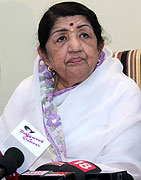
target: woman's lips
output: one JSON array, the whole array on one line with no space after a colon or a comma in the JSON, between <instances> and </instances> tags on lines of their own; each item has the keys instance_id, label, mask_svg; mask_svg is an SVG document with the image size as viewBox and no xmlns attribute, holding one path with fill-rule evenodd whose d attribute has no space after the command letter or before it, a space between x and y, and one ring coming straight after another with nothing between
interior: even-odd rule
<instances>
[{"instance_id":1,"label":"woman's lips","mask_svg":"<svg viewBox=\"0 0 141 180\"><path fill-rule=\"evenodd\" d=\"M69 63L77 63L82 61L85 60L79 57L77 58L73 58L69 60Z\"/></svg>"}]
</instances>

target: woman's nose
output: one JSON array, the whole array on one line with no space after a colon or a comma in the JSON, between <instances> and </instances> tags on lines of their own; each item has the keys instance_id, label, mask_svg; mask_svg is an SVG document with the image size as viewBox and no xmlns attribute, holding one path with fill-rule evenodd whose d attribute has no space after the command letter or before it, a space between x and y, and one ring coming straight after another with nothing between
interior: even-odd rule
<instances>
[{"instance_id":1,"label":"woman's nose","mask_svg":"<svg viewBox=\"0 0 141 180\"><path fill-rule=\"evenodd\" d=\"M69 43L69 47L68 48L69 52L75 52L83 50L82 49L81 43L79 39L80 38L78 38L74 36L70 38Z\"/></svg>"}]
</instances>

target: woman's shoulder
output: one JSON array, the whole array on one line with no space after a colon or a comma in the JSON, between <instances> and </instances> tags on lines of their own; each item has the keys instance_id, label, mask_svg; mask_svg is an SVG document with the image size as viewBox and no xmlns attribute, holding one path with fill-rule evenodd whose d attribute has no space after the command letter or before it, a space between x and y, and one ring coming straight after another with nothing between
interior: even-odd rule
<instances>
[{"instance_id":1,"label":"woman's shoulder","mask_svg":"<svg viewBox=\"0 0 141 180\"><path fill-rule=\"evenodd\" d=\"M34 89L32 88L33 84L33 75L30 76L21 81L17 87L16 88L14 92L15 93L23 94L23 95L31 92L31 89Z\"/></svg>"},{"instance_id":2,"label":"woman's shoulder","mask_svg":"<svg viewBox=\"0 0 141 180\"><path fill-rule=\"evenodd\" d=\"M30 88L31 84L32 84L33 76L32 74L31 76L30 76L26 78L20 82L16 89L25 88Z\"/></svg>"},{"instance_id":3,"label":"woman's shoulder","mask_svg":"<svg viewBox=\"0 0 141 180\"><path fill-rule=\"evenodd\" d=\"M124 73L121 77L121 80L119 84L119 89L124 91L124 90L129 92L130 93L134 93L132 92L137 93L140 95L141 95L141 91L139 87L135 81L126 75Z\"/></svg>"},{"instance_id":4,"label":"woman's shoulder","mask_svg":"<svg viewBox=\"0 0 141 180\"><path fill-rule=\"evenodd\" d=\"M32 93L31 92L32 86L32 82L33 76L30 76L21 81L14 91L9 100L7 104L7 105L11 103L12 101L12 105L14 102L14 104L18 104L22 102L22 103L29 98L29 101L32 97Z\"/></svg>"}]
</instances>

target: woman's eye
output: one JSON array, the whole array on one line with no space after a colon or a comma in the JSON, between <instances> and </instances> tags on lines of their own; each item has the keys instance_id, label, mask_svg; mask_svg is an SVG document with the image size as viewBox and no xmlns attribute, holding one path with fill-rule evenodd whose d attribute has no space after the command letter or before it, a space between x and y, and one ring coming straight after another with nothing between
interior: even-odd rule
<instances>
[{"instance_id":1,"label":"woman's eye","mask_svg":"<svg viewBox=\"0 0 141 180\"><path fill-rule=\"evenodd\" d=\"M80 37L85 38L89 38L89 35L86 33L82 33L81 32Z\"/></svg>"},{"instance_id":2,"label":"woman's eye","mask_svg":"<svg viewBox=\"0 0 141 180\"><path fill-rule=\"evenodd\" d=\"M57 42L61 42L67 39L66 38L65 36L62 36L58 38L57 41Z\"/></svg>"}]
</instances>

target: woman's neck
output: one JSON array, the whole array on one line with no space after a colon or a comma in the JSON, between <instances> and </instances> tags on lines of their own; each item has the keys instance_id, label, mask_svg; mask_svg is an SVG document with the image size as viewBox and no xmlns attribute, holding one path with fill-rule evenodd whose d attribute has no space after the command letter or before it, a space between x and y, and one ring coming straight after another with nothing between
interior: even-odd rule
<instances>
[{"instance_id":1,"label":"woman's neck","mask_svg":"<svg viewBox=\"0 0 141 180\"><path fill-rule=\"evenodd\" d=\"M78 79L75 79L69 80L69 82L61 80L57 75L55 78L54 85L55 83L54 88L54 93L62 90L65 89L72 87L81 83L81 82L78 81Z\"/></svg>"}]
</instances>

